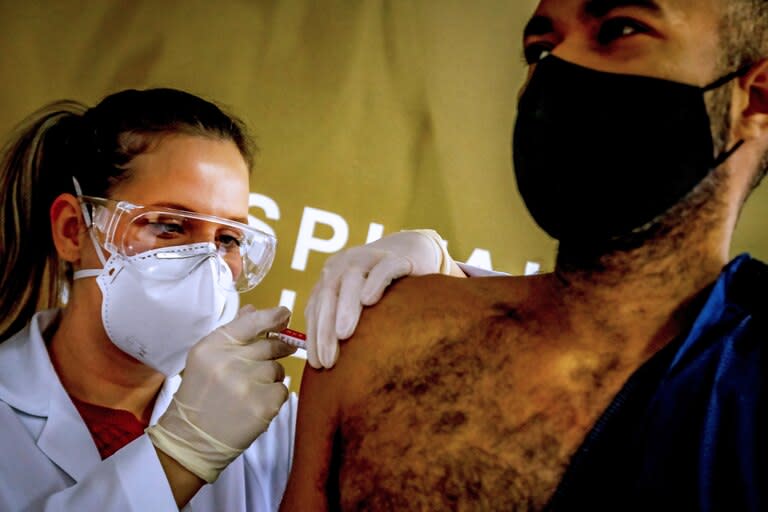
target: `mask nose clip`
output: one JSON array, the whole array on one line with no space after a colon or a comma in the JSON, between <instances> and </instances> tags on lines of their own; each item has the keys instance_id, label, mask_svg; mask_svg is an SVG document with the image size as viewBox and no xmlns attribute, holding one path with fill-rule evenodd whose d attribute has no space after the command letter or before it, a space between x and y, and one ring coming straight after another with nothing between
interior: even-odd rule
<instances>
[{"instance_id":1,"label":"mask nose clip","mask_svg":"<svg viewBox=\"0 0 768 512\"><path fill-rule=\"evenodd\" d=\"M201 243L188 250L180 251L176 250L162 251L157 252L154 256L160 260L193 260L192 264L187 271L188 275L193 273L196 269L213 259L220 275L222 271L222 265L226 267L226 263L222 259L215 244L211 243Z\"/></svg>"}]
</instances>

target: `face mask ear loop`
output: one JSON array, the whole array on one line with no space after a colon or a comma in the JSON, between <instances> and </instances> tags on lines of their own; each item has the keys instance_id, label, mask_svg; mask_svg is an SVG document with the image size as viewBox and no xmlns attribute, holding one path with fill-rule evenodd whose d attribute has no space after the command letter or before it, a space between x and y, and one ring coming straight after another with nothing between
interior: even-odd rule
<instances>
[{"instance_id":1,"label":"face mask ear loop","mask_svg":"<svg viewBox=\"0 0 768 512\"><path fill-rule=\"evenodd\" d=\"M715 159L712 169L719 167L721 165L729 158L746 142L742 139L735 143L733 147L723 152L719 157Z\"/></svg>"},{"instance_id":2,"label":"face mask ear loop","mask_svg":"<svg viewBox=\"0 0 768 512\"><path fill-rule=\"evenodd\" d=\"M747 64L737 70L727 74L708 85L702 88L702 92L708 92L719 88L736 78L740 77L746 74L751 68L753 64Z\"/></svg>"},{"instance_id":3,"label":"face mask ear loop","mask_svg":"<svg viewBox=\"0 0 768 512\"><path fill-rule=\"evenodd\" d=\"M736 70L716 80L708 86L702 88L702 92L708 92L719 88L736 78L743 76L751 69L752 64L747 64ZM744 144L745 140L739 140L734 146L720 154L713 162L713 169L717 168L725 162L729 158Z\"/></svg>"},{"instance_id":4,"label":"face mask ear loop","mask_svg":"<svg viewBox=\"0 0 768 512\"><path fill-rule=\"evenodd\" d=\"M92 228L93 224L89 211L82 198L83 196L81 187L77 179L73 175L72 179L77 196L90 238L95 249L98 257L103 267L106 266L106 259L103 253L103 250L96 239L95 235Z\"/></svg>"}]
</instances>

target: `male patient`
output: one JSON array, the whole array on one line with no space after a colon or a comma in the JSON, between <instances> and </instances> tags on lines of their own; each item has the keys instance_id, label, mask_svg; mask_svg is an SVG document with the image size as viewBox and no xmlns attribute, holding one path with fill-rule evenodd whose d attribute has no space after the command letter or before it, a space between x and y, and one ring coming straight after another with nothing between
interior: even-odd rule
<instances>
[{"instance_id":1,"label":"male patient","mask_svg":"<svg viewBox=\"0 0 768 512\"><path fill-rule=\"evenodd\" d=\"M333 370L304 372L293 470L283 504L283 510L563 510L755 510L768 506L765 402L760 401L766 365L768 267L744 255L728 264L729 243L743 202L765 173L768 147L768 3L764 0L542 0L524 32L524 47L531 72L519 105L513 152L519 192L539 225L560 242L555 273L528 277L455 278L440 276L405 278L394 285L379 304L365 312L354 338Z\"/></svg>"}]
</instances>

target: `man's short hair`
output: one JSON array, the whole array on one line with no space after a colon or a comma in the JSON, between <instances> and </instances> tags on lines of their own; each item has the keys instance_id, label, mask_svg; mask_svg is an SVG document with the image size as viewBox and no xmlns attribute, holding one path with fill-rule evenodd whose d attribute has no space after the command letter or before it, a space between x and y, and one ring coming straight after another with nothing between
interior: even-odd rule
<instances>
[{"instance_id":1,"label":"man's short hair","mask_svg":"<svg viewBox=\"0 0 768 512\"><path fill-rule=\"evenodd\" d=\"M768 0L721 0L725 11L720 28L720 46L723 53L721 57L724 69L734 70L755 62L768 55Z\"/></svg>"},{"instance_id":2,"label":"man's short hair","mask_svg":"<svg viewBox=\"0 0 768 512\"><path fill-rule=\"evenodd\" d=\"M756 62L768 56L768 0L721 0L725 11L720 28L720 72L726 73ZM768 151L763 156L753 182L753 189L757 187L768 171Z\"/></svg>"}]
</instances>

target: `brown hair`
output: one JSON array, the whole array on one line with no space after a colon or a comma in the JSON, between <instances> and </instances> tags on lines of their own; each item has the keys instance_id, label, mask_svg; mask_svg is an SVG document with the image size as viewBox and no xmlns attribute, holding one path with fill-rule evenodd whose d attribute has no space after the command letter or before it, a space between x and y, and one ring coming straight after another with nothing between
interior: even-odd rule
<instances>
[{"instance_id":1,"label":"brown hair","mask_svg":"<svg viewBox=\"0 0 768 512\"><path fill-rule=\"evenodd\" d=\"M62 292L71 280L71 269L59 260L53 242L49 219L49 209L55 197L64 192L74 193L72 177L77 178L85 194L108 197L115 184L130 176L129 164L134 157L145 152L161 137L177 132L234 141L250 168L253 162L253 146L242 123L212 103L188 93L172 89L123 90L108 97L91 109L75 101L60 101L47 105L33 114L22 123L3 150L0 159L0 195L3 199L0 209L0 342L27 324L35 311L60 305Z\"/></svg>"}]
</instances>

